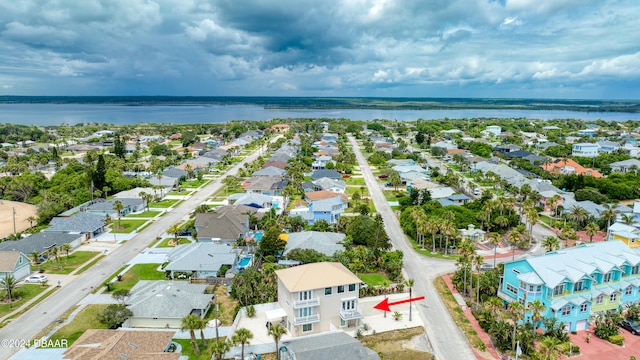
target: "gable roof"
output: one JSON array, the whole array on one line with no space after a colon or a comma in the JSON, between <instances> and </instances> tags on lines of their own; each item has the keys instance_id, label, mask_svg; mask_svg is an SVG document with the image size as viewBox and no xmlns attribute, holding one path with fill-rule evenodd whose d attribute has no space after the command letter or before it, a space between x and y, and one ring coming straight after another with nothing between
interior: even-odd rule
<instances>
[{"instance_id":1,"label":"gable roof","mask_svg":"<svg viewBox=\"0 0 640 360\"><path fill-rule=\"evenodd\" d=\"M134 313L134 317L165 318L182 318L190 313L195 309L206 309L211 302L213 295L204 293L207 286L206 284L192 284L182 281L161 280L157 281L147 280L140 280L131 290L131 295L127 301L129 309Z\"/></svg>"},{"instance_id":2,"label":"gable roof","mask_svg":"<svg viewBox=\"0 0 640 360\"><path fill-rule=\"evenodd\" d=\"M217 208L215 212L201 213L196 214L195 220L195 224L199 238L219 238L223 240L236 240L242 234L248 230L247 226L248 218L247 212L257 213L257 208L244 205L228 205Z\"/></svg>"},{"instance_id":3,"label":"gable roof","mask_svg":"<svg viewBox=\"0 0 640 360\"><path fill-rule=\"evenodd\" d=\"M287 162L278 160L270 160L263 164L262 168L274 167L285 170L284 169L289 165Z\"/></svg>"},{"instance_id":4,"label":"gable roof","mask_svg":"<svg viewBox=\"0 0 640 360\"><path fill-rule=\"evenodd\" d=\"M335 331L326 333L314 334L306 336L282 341L282 344L294 355L296 359L314 360L337 359L379 360L380 356L373 350L368 348L351 336L341 331Z\"/></svg>"},{"instance_id":5,"label":"gable roof","mask_svg":"<svg viewBox=\"0 0 640 360\"><path fill-rule=\"evenodd\" d=\"M311 182L323 189L328 189L334 187L336 187L342 189L346 189L346 182L340 179L334 179L324 177L313 181Z\"/></svg>"},{"instance_id":6,"label":"gable roof","mask_svg":"<svg viewBox=\"0 0 640 360\"><path fill-rule=\"evenodd\" d=\"M278 167L273 166L269 166L261 169L252 173L252 176L285 176L287 173L287 171Z\"/></svg>"},{"instance_id":7,"label":"gable roof","mask_svg":"<svg viewBox=\"0 0 640 360\"><path fill-rule=\"evenodd\" d=\"M344 240L346 236L345 234L329 232L307 231L291 233L288 236L287 243L284 252L285 256L290 251L296 248L305 249L312 249L331 257L337 251L344 251L344 246L339 243Z\"/></svg>"},{"instance_id":8,"label":"gable roof","mask_svg":"<svg viewBox=\"0 0 640 360\"><path fill-rule=\"evenodd\" d=\"M221 265L234 265L237 255L234 249L230 246L222 245L206 242L195 243L178 245L167 254L166 258L169 264L163 269L177 271L204 271L219 272Z\"/></svg>"},{"instance_id":9,"label":"gable roof","mask_svg":"<svg viewBox=\"0 0 640 360\"><path fill-rule=\"evenodd\" d=\"M258 208L262 208L271 207L274 201L274 197L257 193L236 193L228 197L228 200L232 202L233 204L250 206Z\"/></svg>"},{"instance_id":10,"label":"gable roof","mask_svg":"<svg viewBox=\"0 0 640 360\"><path fill-rule=\"evenodd\" d=\"M249 179L244 183L242 185L245 190L255 190L262 191L269 190L273 189L276 184L280 183L283 179L279 176L256 176L258 177L253 177Z\"/></svg>"},{"instance_id":11,"label":"gable roof","mask_svg":"<svg viewBox=\"0 0 640 360\"><path fill-rule=\"evenodd\" d=\"M355 283L361 283L361 280L343 265L338 262L318 262L275 271L276 275L279 279L290 292L294 292L324 288Z\"/></svg>"},{"instance_id":12,"label":"gable roof","mask_svg":"<svg viewBox=\"0 0 640 360\"><path fill-rule=\"evenodd\" d=\"M71 243L83 235L75 234L48 232L40 232L15 241L7 241L0 243L0 251L14 251L21 252L24 254L30 254L35 251L36 251L40 254L53 245L58 246L67 243Z\"/></svg>"},{"instance_id":13,"label":"gable roof","mask_svg":"<svg viewBox=\"0 0 640 360\"><path fill-rule=\"evenodd\" d=\"M0 251L0 272L4 272L8 273L13 272L16 264L21 254L21 251Z\"/></svg>"},{"instance_id":14,"label":"gable roof","mask_svg":"<svg viewBox=\"0 0 640 360\"><path fill-rule=\"evenodd\" d=\"M337 205L342 204L342 197L334 197L330 198L312 201L309 207L310 211L317 212L330 212L335 211L333 206Z\"/></svg>"},{"instance_id":15,"label":"gable roof","mask_svg":"<svg viewBox=\"0 0 640 360\"><path fill-rule=\"evenodd\" d=\"M346 195L333 192L334 191L326 190L322 190L318 191L308 192L304 194L305 198L309 201L315 201L328 199L337 197L341 197L343 200L343 202L346 201Z\"/></svg>"},{"instance_id":16,"label":"gable roof","mask_svg":"<svg viewBox=\"0 0 640 360\"><path fill-rule=\"evenodd\" d=\"M591 174L588 176L592 176L596 178L600 178L604 176L596 170L590 168L586 168L576 162L572 159L568 158L564 159L560 158L555 158L551 163L545 164L541 166L544 170L557 173L561 168L568 167L573 167L576 174L584 175Z\"/></svg>"},{"instance_id":17,"label":"gable roof","mask_svg":"<svg viewBox=\"0 0 640 360\"><path fill-rule=\"evenodd\" d=\"M119 201L123 204L124 208L135 207L139 206L143 204L142 198L115 198L113 199L100 199L99 201L95 201L91 204L86 205L86 210L95 211L104 211L108 212L115 211L114 208L115 201Z\"/></svg>"},{"instance_id":18,"label":"gable roof","mask_svg":"<svg viewBox=\"0 0 640 360\"><path fill-rule=\"evenodd\" d=\"M122 359L124 355L131 359L144 360L178 360L182 354L178 352L163 352L166 348L175 334L175 331L145 331L93 329L89 329L82 334L64 353L63 358L70 360L89 360Z\"/></svg>"},{"instance_id":19,"label":"gable roof","mask_svg":"<svg viewBox=\"0 0 640 360\"><path fill-rule=\"evenodd\" d=\"M81 233L90 233L102 228L106 225L105 217L104 215L85 212L81 212L69 217L55 217L51 219L49 228L44 229L43 232L58 232Z\"/></svg>"},{"instance_id":20,"label":"gable roof","mask_svg":"<svg viewBox=\"0 0 640 360\"><path fill-rule=\"evenodd\" d=\"M315 170L311 175L312 180L316 180L325 177L335 179L341 179L342 175L338 172L334 170L320 169L322 170Z\"/></svg>"}]
</instances>

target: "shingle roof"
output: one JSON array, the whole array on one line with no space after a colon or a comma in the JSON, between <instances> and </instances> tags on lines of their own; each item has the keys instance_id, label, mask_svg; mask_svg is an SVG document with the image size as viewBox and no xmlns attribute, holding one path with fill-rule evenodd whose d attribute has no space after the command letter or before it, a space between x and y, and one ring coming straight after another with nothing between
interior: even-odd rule
<instances>
[{"instance_id":1,"label":"shingle roof","mask_svg":"<svg viewBox=\"0 0 640 360\"><path fill-rule=\"evenodd\" d=\"M63 359L76 360L93 360L116 359L123 359L122 354L131 359L139 359L176 360L180 358L181 353L175 352L163 352L175 334L175 331L138 331L95 329L89 329L77 339L71 347L64 352Z\"/></svg>"},{"instance_id":2,"label":"shingle roof","mask_svg":"<svg viewBox=\"0 0 640 360\"><path fill-rule=\"evenodd\" d=\"M208 307L214 295L204 294L207 284L193 284L183 281L174 281L164 280L158 281L140 280L131 290L131 295L127 301L129 309L134 313L134 317L181 318L190 314L193 309L204 309Z\"/></svg>"},{"instance_id":3,"label":"shingle roof","mask_svg":"<svg viewBox=\"0 0 640 360\"><path fill-rule=\"evenodd\" d=\"M302 231L304 232L291 233L289 234L284 252L285 256L290 251L296 248L305 249L312 249L322 253L328 256L332 256L337 251L344 251L344 246L338 242L342 242L346 236L345 234L328 232L308 231Z\"/></svg>"},{"instance_id":4,"label":"shingle roof","mask_svg":"<svg viewBox=\"0 0 640 360\"><path fill-rule=\"evenodd\" d=\"M278 167L272 166L268 166L270 167L263 168L260 170L256 171L251 175L254 176L286 176L287 172L287 171Z\"/></svg>"},{"instance_id":5,"label":"shingle roof","mask_svg":"<svg viewBox=\"0 0 640 360\"><path fill-rule=\"evenodd\" d=\"M247 225L245 225L248 220L247 212L257 213L257 208L244 205L229 205L217 208L215 212L203 213L196 214L195 225L198 230L198 237L203 238L219 238L223 240L236 240L243 233L247 230Z\"/></svg>"},{"instance_id":6,"label":"shingle roof","mask_svg":"<svg viewBox=\"0 0 640 360\"><path fill-rule=\"evenodd\" d=\"M4 272L9 273L14 271L15 264L20 256L21 252L19 251L0 251L0 272Z\"/></svg>"},{"instance_id":7,"label":"shingle roof","mask_svg":"<svg viewBox=\"0 0 640 360\"><path fill-rule=\"evenodd\" d=\"M178 245L167 254L167 260L169 263L164 270L183 271L212 271L219 272L221 265L234 265L237 255L233 248L229 246L203 242L197 243Z\"/></svg>"},{"instance_id":8,"label":"shingle roof","mask_svg":"<svg viewBox=\"0 0 640 360\"><path fill-rule=\"evenodd\" d=\"M90 233L102 228L106 225L105 216L100 214L96 214L84 212L81 212L69 217L54 217L50 222L50 227L42 231L47 232L67 232Z\"/></svg>"},{"instance_id":9,"label":"shingle roof","mask_svg":"<svg viewBox=\"0 0 640 360\"><path fill-rule=\"evenodd\" d=\"M114 211L114 205L115 201L119 201L123 204L124 208L131 207L136 207L142 205L143 203L142 199L138 198L118 198L116 199L112 199L101 201L94 202L94 203L87 206L87 210L96 211Z\"/></svg>"},{"instance_id":10,"label":"shingle roof","mask_svg":"<svg viewBox=\"0 0 640 360\"><path fill-rule=\"evenodd\" d=\"M364 346L356 339L349 335L341 331L339 332L332 332L306 336L283 341L282 343L290 352L294 354L296 359L315 360L338 359L378 360L379 356L375 351Z\"/></svg>"},{"instance_id":11,"label":"shingle roof","mask_svg":"<svg viewBox=\"0 0 640 360\"><path fill-rule=\"evenodd\" d=\"M0 244L0 251L18 251L28 255L35 251L36 251L40 254L53 245L59 246L66 243L71 243L83 235L51 232L40 232L35 234L34 234L16 241L6 241Z\"/></svg>"},{"instance_id":12,"label":"shingle roof","mask_svg":"<svg viewBox=\"0 0 640 360\"><path fill-rule=\"evenodd\" d=\"M336 171L334 170L320 169L322 170L315 170L311 175L312 180L316 180L321 178L326 177L334 179L341 179L342 175Z\"/></svg>"},{"instance_id":13,"label":"shingle roof","mask_svg":"<svg viewBox=\"0 0 640 360\"><path fill-rule=\"evenodd\" d=\"M275 271L276 274L280 280L290 292L294 292L324 288L355 283L361 283L361 280L343 265L338 262L321 262L319 263L313 263Z\"/></svg>"}]
</instances>

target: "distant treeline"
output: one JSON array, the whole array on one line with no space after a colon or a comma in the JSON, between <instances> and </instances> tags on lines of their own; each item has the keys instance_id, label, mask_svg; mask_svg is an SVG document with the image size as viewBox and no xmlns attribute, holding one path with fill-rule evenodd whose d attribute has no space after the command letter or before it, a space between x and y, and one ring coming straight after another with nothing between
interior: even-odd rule
<instances>
[{"instance_id":1,"label":"distant treeline","mask_svg":"<svg viewBox=\"0 0 640 360\"><path fill-rule=\"evenodd\" d=\"M73 104L115 104L131 106L154 105L172 105L176 106L185 105L255 105L273 109L370 109L393 110L437 110L460 109L505 109L528 110L557 110L591 112L615 112L636 113L640 112L640 100L582 100L560 99L503 99L481 98L387 98L365 97L360 98L350 97L249 97L219 96L64 96L0 96L0 103L50 103Z\"/></svg>"}]
</instances>

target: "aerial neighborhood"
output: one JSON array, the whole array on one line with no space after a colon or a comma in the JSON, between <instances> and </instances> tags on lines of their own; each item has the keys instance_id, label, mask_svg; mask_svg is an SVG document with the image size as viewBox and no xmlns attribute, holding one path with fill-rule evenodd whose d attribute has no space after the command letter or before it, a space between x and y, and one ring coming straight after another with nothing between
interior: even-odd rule
<instances>
[{"instance_id":1,"label":"aerial neighborhood","mask_svg":"<svg viewBox=\"0 0 640 360\"><path fill-rule=\"evenodd\" d=\"M633 122L477 118L460 120L407 121L326 119L297 119L185 125L152 124L116 125L94 123L41 127L6 124L0 132L0 329L25 335L22 348L0 349L0 356L15 359L314 359L343 358L364 359L515 358L537 359L594 358L628 359L640 349L640 237L640 128ZM598 357L590 357L595 348L603 350Z\"/></svg>"}]
</instances>

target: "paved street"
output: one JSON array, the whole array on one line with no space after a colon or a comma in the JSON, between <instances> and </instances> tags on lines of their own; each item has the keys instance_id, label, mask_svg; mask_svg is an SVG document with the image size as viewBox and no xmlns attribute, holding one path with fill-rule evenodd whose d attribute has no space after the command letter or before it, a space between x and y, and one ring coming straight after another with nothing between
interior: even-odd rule
<instances>
[{"instance_id":1,"label":"paved street","mask_svg":"<svg viewBox=\"0 0 640 360\"><path fill-rule=\"evenodd\" d=\"M475 358L465 336L454 322L444 304L440 298L433 284L434 279L441 275L455 270L454 262L422 256L413 251L401 228L398 220L386 200L380 185L373 175L370 168L362 154L359 146L353 137L348 136L375 207L384 219L385 228L395 248L404 251L404 267L407 275L415 280L413 292L415 296L426 296L426 300L415 303L425 327L426 333L437 359L449 359L454 360Z\"/></svg>"},{"instance_id":2,"label":"paved street","mask_svg":"<svg viewBox=\"0 0 640 360\"><path fill-rule=\"evenodd\" d=\"M11 322L0 330L0 339L17 339L32 340L51 323L57 321L62 314L89 294L93 288L100 286L109 276L131 260L141 251L150 245L160 234L165 233L170 226L189 214L193 209L220 188L223 175L196 193L172 211L153 223L140 233L116 249L112 251L102 260L61 288L17 319ZM261 152L260 148L229 169L226 175L235 175L240 168L246 163L255 160ZM19 350L18 348L7 348L0 347L0 359L6 359ZM278 137L271 140L275 141Z\"/></svg>"}]
</instances>

